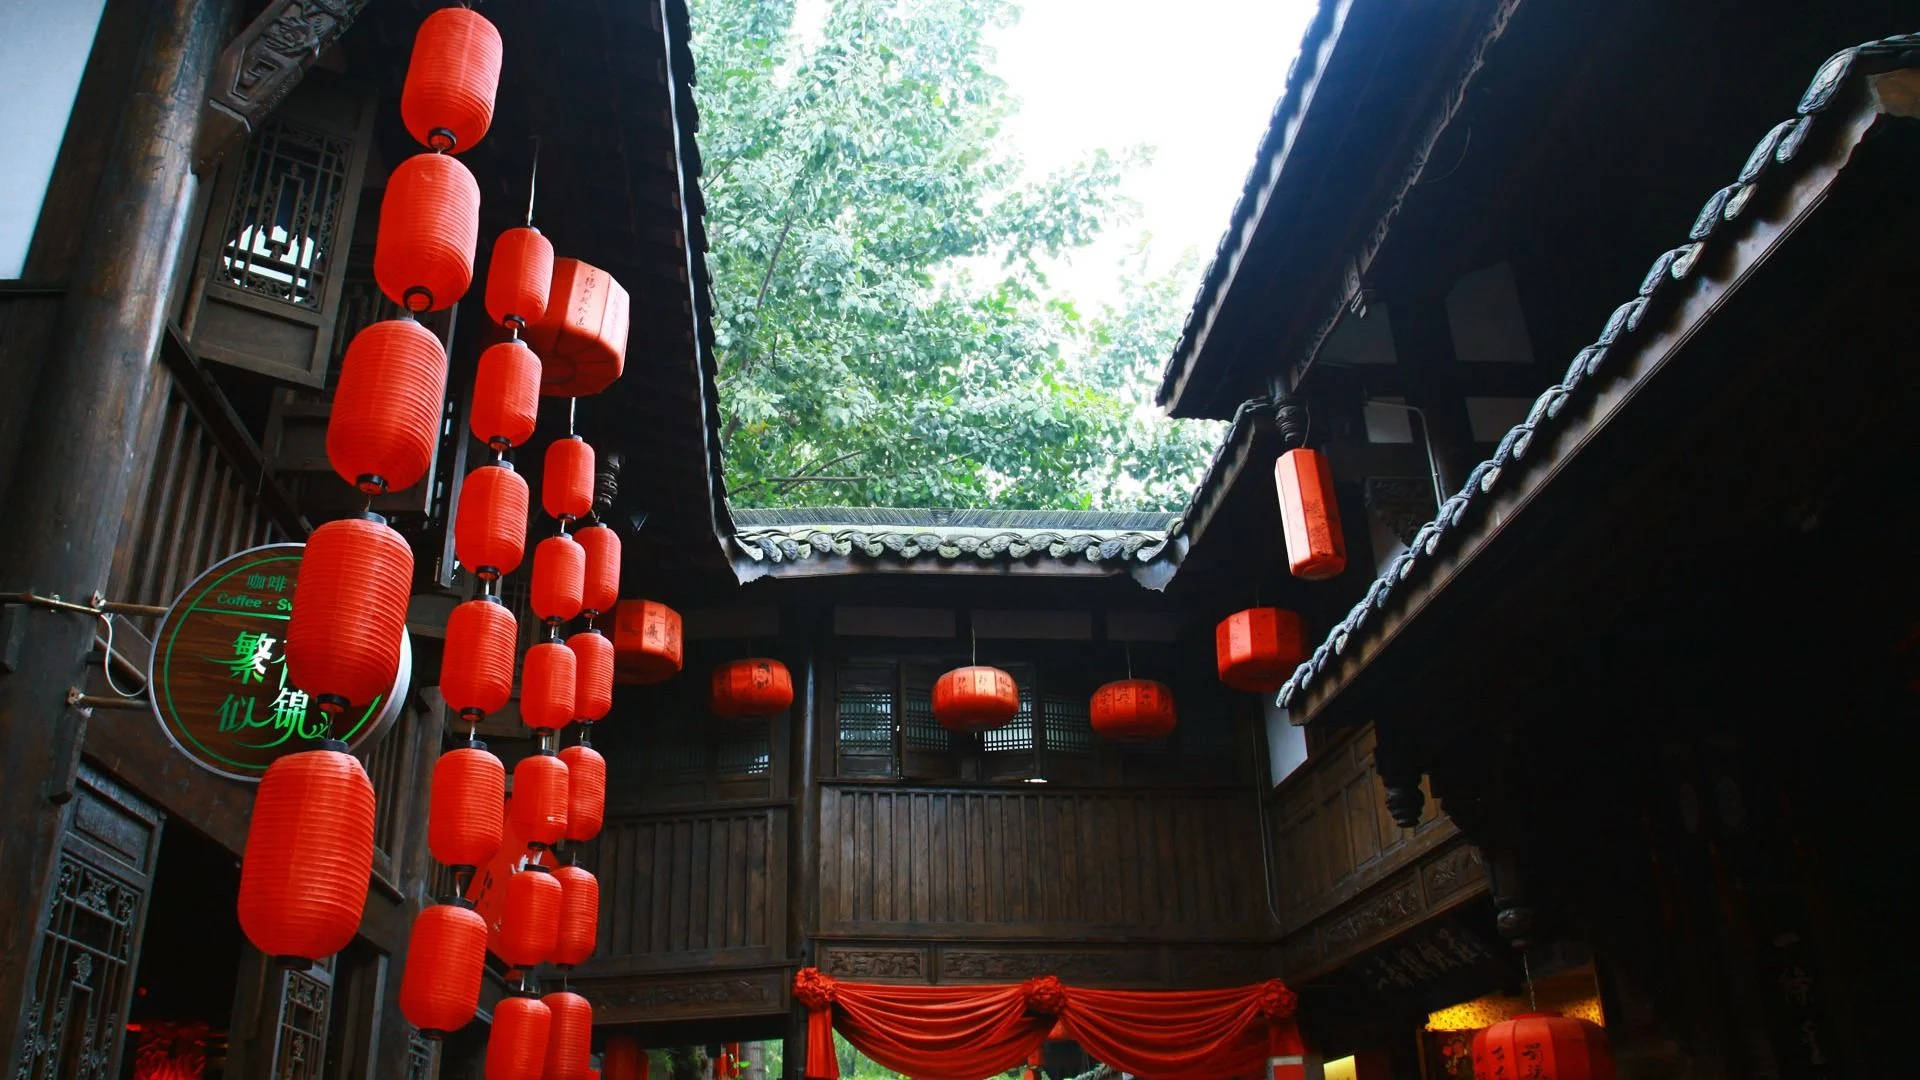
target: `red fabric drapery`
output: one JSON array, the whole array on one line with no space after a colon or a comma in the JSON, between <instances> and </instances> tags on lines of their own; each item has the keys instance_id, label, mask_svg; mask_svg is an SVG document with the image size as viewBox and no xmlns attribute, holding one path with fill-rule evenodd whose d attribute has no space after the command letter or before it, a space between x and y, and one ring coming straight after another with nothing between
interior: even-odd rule
<instances>
[{"instance_id":1,"label":"red fabric drapery","mask_svg":"<svg viewBox=\"0 0 1920 1080\"><path fill-rule=\"evenodd\" d=\"M1017 985L952 987L876 985L836 981L811 967L795 975L795 997L810 1010L806 1074L809 1080L838 1080L832 1033L836 1028L860 1051L882 1065L922 1080L978 1080L1024 1065L1049 1037L1073 1039L1098 1061L1151 1080L1223 1080L1230 1077L1296 1076L1301 1046L1293 1019L1297 999L1279 980L1225 990L1151 992L1075 989L1049 975Z\"/></svg>"}]
</instances>

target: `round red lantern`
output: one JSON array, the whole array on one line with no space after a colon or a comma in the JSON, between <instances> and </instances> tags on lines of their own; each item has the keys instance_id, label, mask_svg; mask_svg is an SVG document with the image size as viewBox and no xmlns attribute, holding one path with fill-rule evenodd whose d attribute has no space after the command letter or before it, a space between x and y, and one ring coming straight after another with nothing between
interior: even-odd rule
<instances>
[{"instance_id":1,"label":"round red lantern","mask_svg":"<svg viewBox=\"0 0 1920 1080\"><path fill-rule=\"evenodd\" d=\"M438 154L419 154L404 161L392 172L382 202L374 255L374 278L384 294L395 303L413 312L445 309L460 300L472 283L474 253L478 235L479 189L470 171L454 157Z\"/></svg>"},{"instance_id":2,"label":"round red lantern","mask_svg":"<svg viewBox=\"0 0 1920 1080\"><path fill-rule=\"evenodd\" d=\"M1142 679L1126 679L1105 684L1097 689L1090 701L1091 726L1095 733L1106 739L1143 739L1162 738L1170 734L1176 725L1175 705L1171 688L1164 683Z\"/></svg>"},{"instance_id":3,"label":"round red lantern","mask_svg":"<svg viewBox=\"0 0 1920 1080\"><path fill-rule=\"evenodd\" d=\"M603 719L611 709L615 654L614 645L596 629L591 628L568 637L566 643L576 656L575 718L590 724Z\"/></svg>"},{"instance_id":4,"label":"round red lantern","mask_svg":"<svg viewBox=\"0 0 1920 1080\"><path fill-rule=\"evenodd\" d=\"M936 719L947 730L959 732L981 732L999 728L1011 721L1019 707L1019 693L1014 679L1008 672L994 667L976 665L951 670L940 677L934 688L933 707Z\"/></svg>"},{"instance_id":5,"label":"round red lantern","mask_svg":"<svg viewBox=\"0 0 1920 1080\"><path fill-rule=\"evenodd\" d=\"M551 1025L551 1011L541 1000L528 997L507 997L495 1007L485 1063L485 1080L542 1080Z\"/></svg>"},{"instance_id":6,"label":"round red lantern","mask_svg":"<svg viewBox=\"0 0 1920 1080\"><path fill-rule=\"evenodd\" d=\"M679 672L683 664L683 634L681 617L677 612L663 604L645 600L621 600L616 607L614 642L616 653L616 676L623 682L646 684L662 682Z\"/></svg>"},{"instance_id":7,"label":"round red lantern","mask_svg":"<svg viewBox=\"0 0 1920 1080\"><path fill-rule=\"evenodd\" d=\"M1325 580L1343 573L1346 563L1344 539L1330 464L1323 453L1299 447L1284 453L1275 463L1275 477L1290 568L1294 576L1309 580Z\"/></svg>"},{"instance_id":8,"label":"round red lantern","mask_svg":"<svg viewBox=\"0 0 1920 1080\"><path fill-rule=\"evenodd\" d=\"M522 759L514 768L512 797L507 804L514 832L529 844L551 848L564 838L567 828L570 793L570 778L567 764L551 751L541 751Z\"/></svg>"},{"instance_id":9,"label":"round red lantern","mask_svg":"<svg viewBox=\"0 0 1920 1080\"><path fill-rule=\"evenodd\" d=\"M446 7L427 15L418 29L402 92L401 109L404 126L417 141L438 151L457 152L472 148L485 134L493 116L503 53L501 34L487 19L466 8Z\"/></svg>"},{"instance_id":10,"label":"round red lantern","mask_svg":"<svg viewBox=\"0 0 1920 1080\"><path fill-rule=\"evenodd\" d=\"M569 535L559 534L540 541L535 550L531 587L531 605L536 614L550 624L558 624L576 617L582 610L586 556L584 549Z\"/></svg>"},{"instance_id":11,"label":"round red lantern","mask_svg":"<svg viewBox=\"0 0 1920 1080\"><path fill-rule=\"evenodd\" d=\"M1218 676L1221 682L1237 691L1276 692L1306 656L1303 621L1298 613L1273 607L1255 607L1238 612L1221 621L1216 628L1216 653Z\"/></svg>"},{"instance_id":12,"label":"round red lantern","mask_svg":"<svg viewBox=\"0 0 1920 1080\"><path fill-rule=\"evenodd\" d=\"M523 723L537 731L558 731L575 718L576 661L574 652L562 643L549 641L533 645L527 652L523 668L520 706Z\"/></svg>"},{"instance_id":13,"label":"round red lantern","mask_svg":"<svg viewBox=\"0 0 1920 1080\"><path fill-rule=\"evenodd\" d=\"M1537 1077L1541 1080L1614 1080L1615 1068L1603 1029L1592 1023L1551 1012L1528 1012L1486 1028L1471 1043L1475 1077ZM1522 1073L1523 1064L1529 1071Z\"/></svg>"},{"instance_id":14,"label":"round red lantern","mask_svg":"<svg viewBox=\"0 0 1920 1080\"><path fill-rule=\"evenodd\" d=\"M568 804L565 837L569 842L579 843L591 840L600 833L603 824L607 774L605 758L590 746L579 744L564 748L557 754L568 768Z\"/></svg>"},{"instance_id":15,"label":"round red lantern","mask_svg":"<svg viewBox=\"0 0 1920 1080\"><path fill-rule=\"evenodd\" d=\"M612 528L602 524L578 529L572 534L586 554L582 610L589 617L612 611L617 603L621 566L621 542L618 535Z\"/></svg>"},{"instance_id":16,"label":"round red lantern","mask_svg":"<svg viewBox=\"0 0 1920 1080\"><path fill-rule=\"evenodd\" d=\"M542 504L549 516L564 520L583 518L591 513L594 482L595 456L593 448L578 435L570 435L550 443L545 456L542 492Z\"/></svg>"},{"instance_id":17,"label":"round red lantern","mask_svg":"<svg viewBox=\"0 0 1920 1080\"><path fill-rule=\"evenodd\" d=\"M542 1000L550 1009L553 1019L549 1033L544 1080L586 1080L590 1067L590 1051L592 1031L592 1011L589 1003L580 995L565 991L545 995Z\"/></svg>"},{"instance_id":18,"label":"round red lantern","mask_svg":"<svg viewBox=\"0 0 1920 1080\"><path fill-rule=\"evenodd\" d=\"M539 320L546 312L554 262L553 245L535 228L528 226L506 230L497 238L489 266L485 298L488 314L503 327L520 328Z\"/></svg>"},{"instance_id":19,"label":"round red lantern","mask_svg":"<svg viewBox=\"0 0 1920 1080\"><path fill-rule=\"evenodd\" d=\"M542 393L551 396L589 397L614 382L622 373L629 331L629 296L623 287L609 274L579 260L558 257L555 261L547 308L542 318L527 328L528 340L543 359Z\"/></svg>"},{"instance_id":20,"label":"round red lantern","mask_svg":"<svg viewBox=\"0 0 1920 1080\"><path fill-rule=\"evenodd\" d=\"M495 451L502 452L525 443L536 427L539 392L540 360L524 342L515 339L493 345L482 351L477 364L471 402L470 431Z\"/></svg>"},{"instance_id":21,"label":"round red lantern","mask_svg":"<svg viewBox=\"0 0 1920 1080\"><path fill-rule=\"evenodd\" d=\"M792 705L794 694L790 672L781 661L765 658L749 658L718 665L713 672L710 689L710 709L717 717L729 719L777 715Z\"/></svg>"},{"instance_id":22,"label":"round red lantern","mask_svg":"<svg viewBox=\"0 0 1920 1080\"><path fill-rule=\"evenodd\" d=\"M548 961L555 947L562 891L550 868L535 863L508 875L496 947L503 961L515 969L530 969Z\"/></svg>"},{"instance_id":23,"label":"round red lantern","mask_svg":"<svg viewBox=\"0 0 1920 1080\"><path fill-rule=\"evenodd\" d=\"M327 429L326 444L329 461L343 480L372 495L409 488L419 481L430 467L439 432L446 378L446 356L438 337L411 318L377 321L357 333L345 352Z\"/></svg>"},{"instance_id":24,"label":"round red lantern","mask_svg":"<svg viewBox=\"0 0 1920 1080\"><path fill-rule=\"evenodd\" d=\"M645 1051L636 1040L629 1036L617 1035L608 1038L602 1052L602 1080L644 1080L648 1071Z\"/></svg>"},{"instance_id":25,"label":"round red lantern","mask_svg":"<svg viewBox=\"0 0 1920 1080\"><path fill-rule=\"evenodd\" d=\"M328 521L314 530L307 542L286 634L285 653L289 677L328 716L366 707L393 689L400 662L413 570L412 553L405 540L377 515Z\"/></svg>"},{"instance_id":26,"label":"round red lantern","mask_svg":"<svg viewBox=\"0 0 1920 1080\"><path fill-rule=\"evenodd\" d=\"M350 942L358 930L368 890L373 858L375 793L364 769L341 742L329 740L319 749L292 754L272 762L257 789L242 862L237 905L240 925L251 943L262 952L284 962L315 961L334 954Z\"/></svg>"},{"instance_id":27,"label":"round red lantern","mask_svg":"<svg viewBox=\"0 0 1920 1080\"><path fill-rule=\"evenodd\" d=\"M471 722L502 709L511 698L517 630L513 614L494 597L485 596L458 604L448 618L441 676L441 691L449 709Z\"/></svg>"},{"instance_id":28,"label":"round red lantern","mask_svg":"<svg viewBox=\"0 0 1920 1080\"><path fill-rule=\"evenodd\" d=\"M503 842L503 813L506 785L504 764L482 742L475 740L445 753L436 761L430 787L429 846L433 857L446 866L471 869L489 864Z\"/></svg>"},{"instance_id":29,"label":"round red lantern","mask_svg":"<svg viewBox=\"0 0 1920 1080\"><path fill-rule=\"evenodd\" d=\"M568 865L556 869L553 876L560 882L562 889L562 904L558 924L557 940L552 962L563 967L571 967L585 962L593 953L596 943L600 892L597 880L591 872L577 865Z\"/></svg>"},{"instance_id":30,"label":"round red lantern","mask_svg":"<svg viewBox=\"0 0 1920 1080\"><path fill-rule=\"evenodd\" d=\"M407 949L400 999L402 1013L428 1039L439 1039L472 1021L478 1005L487 947L487 924L466 900L427 907L416 917Z\"/></svg>"},{"instance_id":31,"label":"round red lantern","mask_svg":"<svg viewBox=\"0 0 1920 1080\"><path fill-rule=\"evenodd\" d=\"M455 518L455 557L484 581L512 573L523 561L530 497L526 482L505 461L472 469L463 482Z\"/></svg>"}]
</instances>

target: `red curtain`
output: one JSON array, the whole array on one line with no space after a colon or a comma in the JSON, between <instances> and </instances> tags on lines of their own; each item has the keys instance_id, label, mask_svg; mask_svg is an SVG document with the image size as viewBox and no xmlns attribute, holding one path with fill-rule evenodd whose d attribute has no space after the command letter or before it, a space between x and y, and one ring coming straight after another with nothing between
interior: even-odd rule
<instances>
[{"instance_id":1,"label":"red curtain","mask_svg":"<svg viewBox=\"0 0 1920 1080\"><path fill-rule=\"evenodd\" d=\"M806 1076L812 1080L837 1080L839 1073L832 1046L833 1029L877 1063L922 1080L981 1080L1027 1063L1049 1036L1074 1040L1098 1061L1151 1080L1203 1080L1263 1076L1270 1060L1286 1075L1296 1075L1301 1045L1292 1019L1297 999L1279 980L1226 990L1154 992L1074 989L1050 975L1016 985L968 987L899 986L838 982L811 967L795 975L795 998L810 1010Z\"/></svg>"}]
</instances>

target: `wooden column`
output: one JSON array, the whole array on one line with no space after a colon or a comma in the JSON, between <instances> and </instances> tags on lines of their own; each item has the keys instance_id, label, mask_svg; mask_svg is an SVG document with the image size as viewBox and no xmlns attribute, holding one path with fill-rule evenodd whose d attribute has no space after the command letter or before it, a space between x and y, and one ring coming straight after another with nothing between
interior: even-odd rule
<instances>
[{"instance_id":1,"label":"wooden column","mask_svg":"<svg viewBox=\"0 0 1920 1080\"><path fill-rule=\"evenodd\" d=\"M1410 299L1399 306L1400 324L1404 332L1399 352L1408 377L1407 402L1420 409L1423 423L1416 425L1416 432L1426 440L1443 490L1449 496L1456 492L1477 460L1463 397L1451 374L1457 364L1444 297Z\"/></svg>"},{"instance_id":2,"label":"wooden column","mask_svg":"<svg viewBox=\"0 0 1920 1080\"><path fill-rule=\"evenodd\" d=\"M794 811L790 814L790 865L786 875L789 949L804 964L814 963L811 934L818 928L819 863L819 817L820 805L818 755L820 739L821 681L818 677L819 651L814 642L827 639L817 631L823 627L827 616L822 612L806 610L794 620L808 631L801 635L805 643L803 678L796 697L799 724L795 725L789 789ZM790 1017L783 1060L783 1075L790 1080L798 1080L804 1070L807 1025L806 1010L796 1004Z\"/></svg>"},{"instance_id":3,"label":"wooden column","mask_svg":"<svg viewBox=\"0 0 1920 1080\"><path fill-rule=\"evenodd\" d=\"M196 187L190 155L204 114L208 77L233 14L234 0L151 0L148 32L116 130L99 132L110 141L95 203L62 305L54 349L46 358L27 410L22 453L6 489L7 528L0 535L0 592L31 591L80 601L105 588L132 474L141 394L159 342ZM7 823L0 850L7 873L0 879L0 1013L8 1025L6 1064L18 1060L21 1018L30 1004L41 935L41 922L58 840L58 814L48 795L68 790L84 732L85 714L67 705L68 690L78 686L98 622L85 615L14 609L7 618L26 627L0 667L0 821Z\"/></svg>"}]
</instances>

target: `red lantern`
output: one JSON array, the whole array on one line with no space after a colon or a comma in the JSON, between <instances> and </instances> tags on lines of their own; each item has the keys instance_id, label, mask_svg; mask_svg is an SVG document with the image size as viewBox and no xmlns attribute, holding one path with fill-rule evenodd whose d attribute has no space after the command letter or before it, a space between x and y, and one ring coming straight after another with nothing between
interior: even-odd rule
<instances>
[{"instance_id":1,"label":"red lantern","mask_svg":"<svg viewBox=\"0 0 1920 1080\"><path fill-rule=\"evenodd\" d=\"M970 666L952 670L941 676L934 688L933 707L936 719L946 730L960 732L981 732L999 728L1011 721L1019 707L1018 688L1012 676L1004 670L986 666Z\"/></svg>"},{"instance_id":2,"label":"red lantern","mask_svg":"<svg viewBox=\"0 0 1920 1080\"><path fill-rule=\"evenodd\" d=\"M542 1000L551 1011L553 1019L549 1033L544 1080L586 1080L590 1067L590 1048L592 1032L592 1010L587 1000L577 994L562 991L545 995Z\"/></svg>"},{"instance_id":3,"label":"red lantern","mask_svg":"<svg viewBox=\"0 0 1920 1080\"><path fill-rule=\"evenodd\" d=\"M324 522L308 538L287 630L285 652L289 677L328 715L368 707L393 690L399 668L413 571L412 553L405 540L375 515Z\"/></svg>"},{"instance_id":4,"label":"red lantern","mask_svg":"<svg viewBox=\"0 0 1920 1080\"><path fill-rule=\"evenodd\" d=\"M543 359L542 392L547 395L581 397L599 392L618 378L623 368L629 330L629 299L626 290L606 272L574 259L556 258L545 316L527 329L528 340Z\"/></svg>"},{"instance_id":5,"label":"red lantern","mask_svg":"<svg viewBox=\"0 0 1920 1080\"><path fill-rule=\"evenodd\" d=\"M531 605L536 614L550 624L558 624L576 617L582 609L586 555L584 550L571 536L560 534L541 541L535 549L531 588Z\"/></svg>"},{"instance_id":6,"label":"red lantern","mask_svg":"<svg viewBox=\"0 0 1920 1080\"><path fill-rule=\"evenodd\" d=\"M498 30L481 15L464 8L448 7L436 11L424 18L417 33L402 92L401 109L403 122L411 135L422 144L439 151L458 152L470 149L484 136L492 120L504 48Z\"/></svg>"},{"instance_id":7,"label":"red lantern","mask_svg":"<svg viewBox=\"0 0 1920 1080\"><path fill-rule=\"evenodd\" d=\"M621 600L616 607L614 642L616 650L616 674L622 682L646 684L662 682L680 672L683 662L683 641L682 620L677 612L663 604L645 600Z\"/></svg>"},{"instance_id":8,"label":"red lantern","mask_svg":"<svg viewBox=\"0 0 1920 1080\"><path fill-rule=\"evenodd\" d=\"M553 245L536 229L528 226L506 230L497 238L489 266L486 293L486 309L496 323L509 328L523 327L540 319L546 311L554 261Z\"/></svg>"},{"instance_id":9,"label":"red lantern","mask_svg":"<svg viewBox=\"0 0 1920 1080\"><path fill-rule=\"evenodd\" d=\"M580 744L564 748L557 754L568 768L568 804L565 837L569 842L579 843L591 840L600 833L603 824L607 771L605 758L590 746Z\"/></svg>"},{"instance_id":10,"label":"red lantern","mask_svg":"<svg viewBox=\"0 0 1920 1080\"><path fill-rule=\"evenodd\" d=\"M360 924L372 870L375 796L364 768L340 742L329 740L321 748L277 758L269 767L257 789L242 864L237 906L239 921L249 941L263 953L279 959L315 961L334 954L353 940Z\"/></svg>"},{"instance_id":11,"label":"red lantern","mask_svg":"<svg viewBox=\"0 0 1920 1080\"><path fill-rule=\"evenodd\" d=\"M557 940L552 962L563 967L577 966L591 957L596 944L600 892L597 880L591 872L577 865L568 865L556 869L553 876L560 882L562 889L562 903L558 924Z\"/></svg>"},{"instance_id":12,"label":"red lantern","mask_svg":"<svg viewBox=\"0 0 1920 1080\"><path fill-rule=\"evenodd\" d=\"M1172 732L1176 724L1175 704L1171 688L1164 683L1142 679L1128 679L1104 684L1095 691L1090 703L1091 726L1095 733L1106 739L1142 739L1163 738Z\"/></svg>"},{"instance_id":13,"label":"red lantern","mask_svg":"<svg viewBox=\"0 0 1920 1080\"><path fill-rule=\"evenodd\" d=\"M644 1049L631 1036L615 1035L607 1039L602 1056L602 1080L647 1080L649 1068Z\"/></svg>"},{"instance_id":14,"label":"red lantern","mask_svg":"<svg viewBox=\"0 0 1920 1080\"><path fill-rule=\"evenodd\" d=\"M1297 613L1273 607L1257 607L1238 612L1221 621L1216 628L1216 654L1218 675L1221 682L1237 691L1276 692L1305 658L1305 639L1302 619Z\"/></svg>"},{"instance_id":15,"label":"red lantern","mask_svg":"<svg viewBox=\"0 0 1920 1080\"><path fill-rule=\"evenodd\" d=\"M470 431L494 450L502 452L525 443L536 427L541 361L523 341L514 339L488 347L482 352L477 365L471 402Z\"/></svg>"},{"instance_id":16,"label":"red lantern","mask_svg":"<svg viewBox=\"0 0 1920 1080\"><path fill-rule=\"evenodd\" d=\"M429 469L439 433L446 378L446 355L437 336L410 318L375 321L356 334L344 355L326 435L327 456L340 478L372 495L406 489L418 482Z\"/></svg>"},{"instance_id":17,"label":"red lantern","mask_svg":"<svg viewBox=\"0 0 1920 1080\"><path fill-rule=\"evenodd\" d=\"M594 483L595 457L592 447L576 434L555 440L549 446L545 455L542 494L542 504L548 515L563 520L583 518L591 513Z\"/></svg>"},{"instance_id":18,"label":"red lantern","mask_svg":"<svg viewBox=\"0 0 1920 1080\"><path fill-rule=\"evenodd\" d=\"M591 724L603 719L611 709L615 656L614 645L595 628L569 636L566 643L576 656L575 718Z\"/></svg>"},{"instance_id":19,"label":"red lantern","mask_svg":"<svg viewBox=\"0 0 1920 1080\"><path fill-rule=\"evenodd\" d=\"M1471 1044L1475 1077L1537 1077L1541 1080L1614 1080L1615 1068L1603 1029L1591 1023L1550 1012L1528 1012L1491 1026L1478 1033Z\"/></svg>"},{"instance_id":20,"label":"red lantern","mask_svg":"<svg viewBox=\"0 0 1920 1080\"><path fill-rule=\"evenodd\" d=\"M542 1080L551 1025L551 1011L541 1000L524 997L508 997L495 1007L485 1063L485 1080Z\"/></svg>"},{"instance_id":21,"label":"red lantern","mask_svg":"<svg viewBox=\"0 0 1920 1080\"><path fill-rule=\"evenodd\" d=\"M537 731L557 731L572 721L576 715L575 704L576 663L574 652L564 644L549 641L533 645L527 652L523 669L520 707L523 723Z\"/></svg>"},{"instance_id":22,"label":"red lantern","mask_svg":"<svg viewBox=\"0 0 1920 1080\"><path fill-rule=\"evenodd\" d=\"M713 671L710 689L710 707L715 716L726 719L772 716L784 711L793 704L794 694L790 672L781 661L764 658L749 658L718 665Z\"/></svg>"},{"instance_id":23,"label":"red lantern","mask_svg":"<svg viewBox=\"0 0 1920 1080\"><path fill-rule=\"evenodd\" d=\"M477 1010L486 957L487 931L485 920L464 900L451 904L438 904L424 909L415 920L408 945L400 997L401 1011L428 1039L438 1039L468 1024Z\"/></svg>"},{"instance_id":24,"label":"red lantern","mask_svg":"<svg viewBox=\"0 0 1920 1080\"><path fill-rule=\"evenodd\" d=\"M576 530L573 535L586 554L582 611L590 617L612 611L617 603L621 566L621 541L613 529L605 525L594 525Z\"/></svg>"},{"instance_id":25,"label":"red lantern","mask_svg":"<svg viewBox=\"0 0 1920 1080\"><path fill-rule=\"evenodd\" d=\"M452 867L476 868L490 863L503 842L502 808L505 797L505 770L501 760L486 749L485 744L476 740L465 746L446 751L436 762L430 787L429 846L435 860Z\"/></svg>"},{"instance_id":26,"label":"red lantern","mask_svg":"<svg viewBox=\"0 0 1920 1080\"><path fill-rule=\"evenodd\" d=\"M1301 448L1288 451L1276 461L1275 477L1292 575L1309 580L1325 580L1343 573L1346 563L1345 545L1331 470L1327 458L1317 451Z\"/></svg>"},{"instance_id":27,"label":"red lantern","mask_svg":"<svg viewBox=\"0 0 1920 1080\"><path fill-rule=\"evenodd\" d=\"M471 285L474 253L478 235L479 189L471 173L455 158L441 154L419 154L404 161L392 172L382 202L374 255L374 276L383 293L392 301L413 312L441 310L459 301Z\"/></svg>"},{"instance_id":28,"label":"red lantern","mask_svg":"<svg viewBox=\"0 0 1920 1080\"><path fill-rule=\"evenodd\" d=\"M562 892L549 867L530 863L523 869L509 874L496 947L503 961L515 969L530 969L548 961L555 947Z\"/></svg>"},{"instance_id":29,"label":"red lantern","mask_svg":"<svg viewBox=\"0 0 1920 1080\"><path fill-rule=\"evenodd\" d=\"M567 764L551 751L542 751L522 759L514 769L512 799L507 803L513 831L529 844L551 848L564 838L567 828L570 793L570 778Z\"/></svg>"},{"instance_id":30,"label":"red lantern","mask_svg":"<svg viewBox=\"0 0 1920 1080\"><path fill-rule=\"evenodd\" d=\"M441 676L441 691L449 709L471 721L501 710L511 698L517 630L515 619L509 610L495 598L483 597L457 604L448 618Z\"/></svg>"},{"instance_id":31,"label":"red lantern","mask_svg":"<svg viewBox=\"0 0 1920 1080\"><path fill-rule=\"evenodd\" d=\"M527 483L505 462L480 466L469 473L463 482L455 519L455 547L457 560L485 581L514 572L523 560L530 498Z\"/></svg>"}]
</instances>

